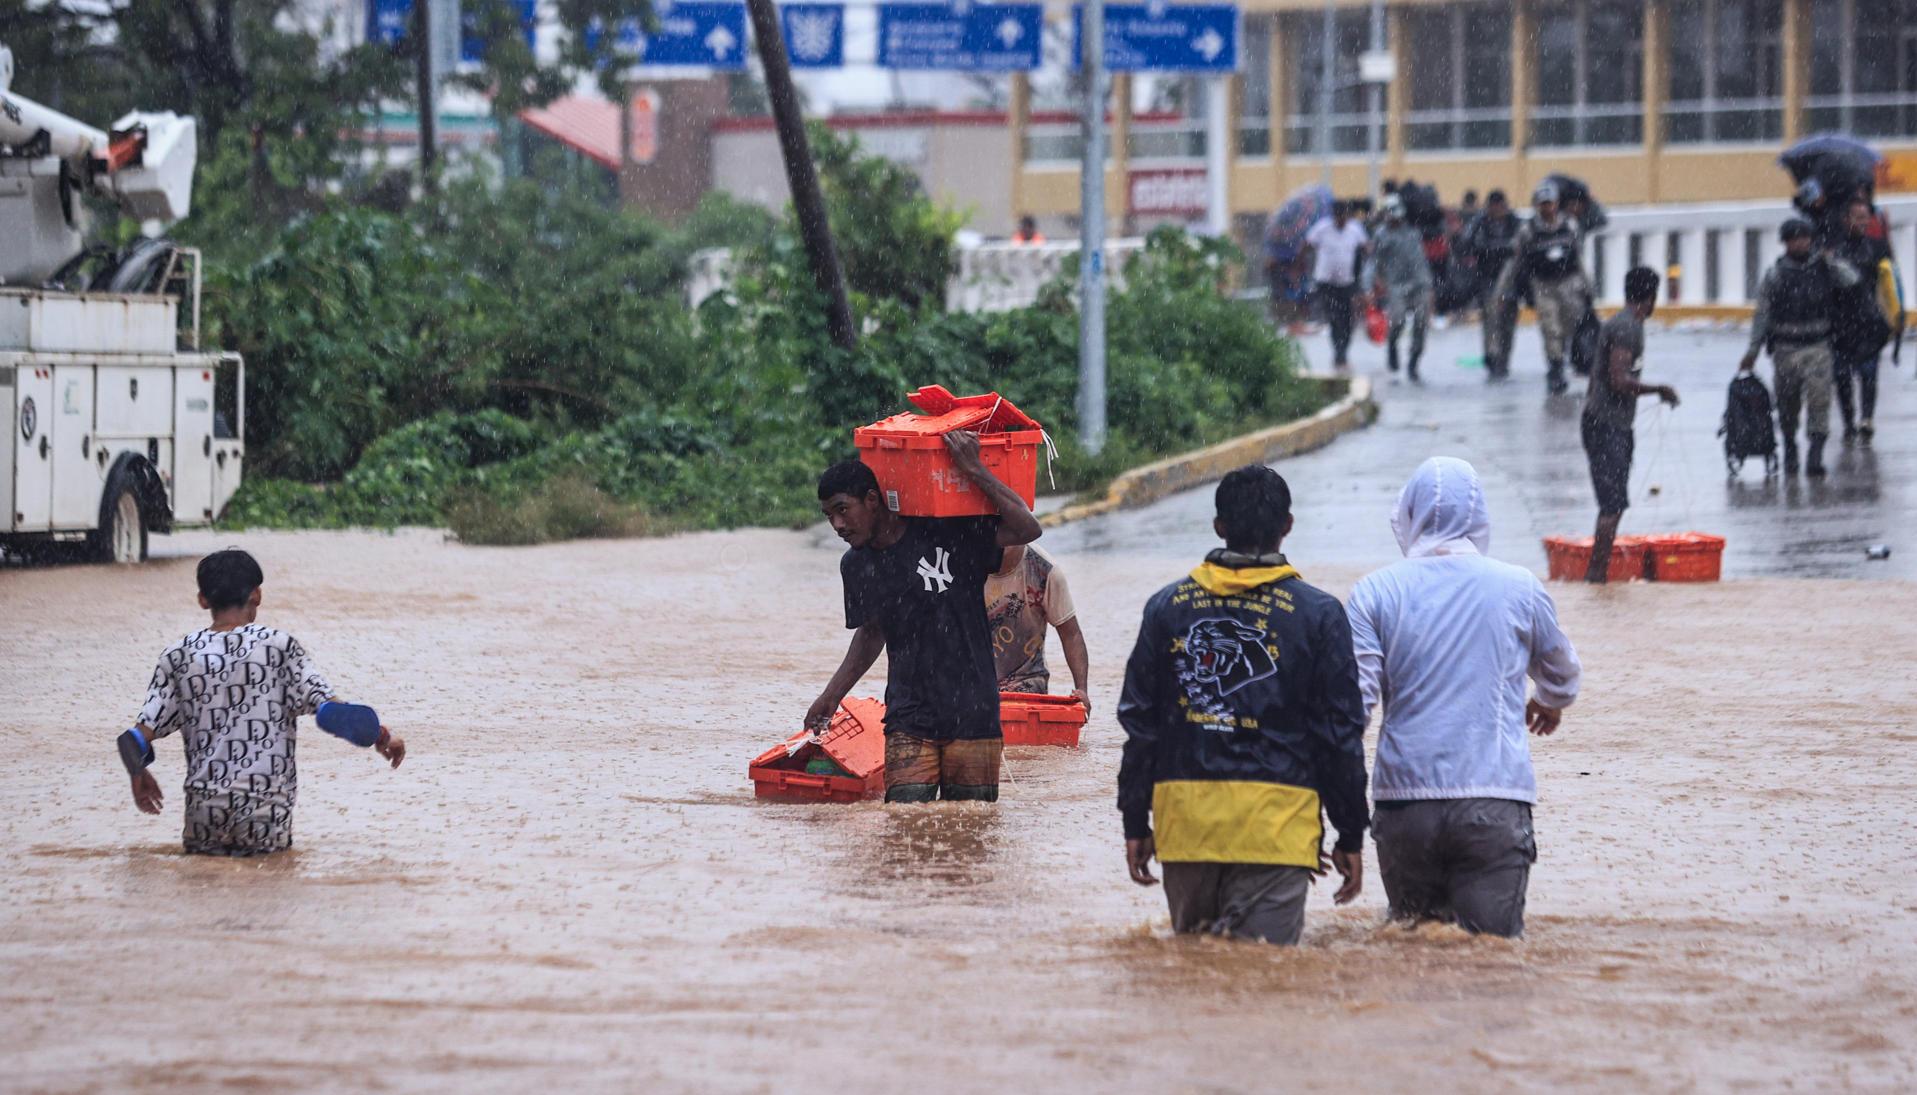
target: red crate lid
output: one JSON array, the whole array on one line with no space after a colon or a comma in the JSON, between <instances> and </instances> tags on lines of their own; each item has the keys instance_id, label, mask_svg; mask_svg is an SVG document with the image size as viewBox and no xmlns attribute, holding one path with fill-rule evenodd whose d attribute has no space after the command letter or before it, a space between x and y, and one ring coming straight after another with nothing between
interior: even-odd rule
<instances>
[{"instance_id":1,"label":"red crate lid","mask_svg":"<svg viewBox=\"0 0 1917 1095\"><path fill-rule=\"evenodd\" d=\"M959 397L937 385L922 387L908 397L909 401L923 413L906 412L891 416L855 431L855 438L862 440L873 434L915 435L932 439L957 430L969 430L985 434L1040 430L1039 424L996 393Z\"/></svg>"},{"instance_id":2,"label":"red crate lid","mask_svg":"<svg viewBox=\"0 0 1917 1095\"><path fill-rule=\"evenodd\" d=\"M855 777L864 778L883 767L885 746L883 728L886 709L881 701L868 698L849 698L843 702L819 743L820 749L843 769ZM804 744L810 739L809 732L803 729L780 744L769 749L752 762L752 767L763 767L777 764L796 752L795 743Z\"/></svg>"}]
</instances>

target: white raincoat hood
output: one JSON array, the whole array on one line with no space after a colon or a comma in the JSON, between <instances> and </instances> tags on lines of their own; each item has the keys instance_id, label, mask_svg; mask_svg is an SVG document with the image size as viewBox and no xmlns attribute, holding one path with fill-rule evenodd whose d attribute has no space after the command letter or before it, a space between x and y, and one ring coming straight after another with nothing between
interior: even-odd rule
<instances>
[{"instance_id":1,"label":"white raincoat hood","mask_svg":"<svg viewBox=\"0 0 1917 1095\"><path fill-rule=\"evenodd\" d=\"M1449 457L1432 457L1419 466L1402 491L1390 522L1399 545L1406 558L1456 554L1488 554L1489 545L1489 521L1485 495L1475 469L1465 460Z\"/></svg>"}]
</instances>

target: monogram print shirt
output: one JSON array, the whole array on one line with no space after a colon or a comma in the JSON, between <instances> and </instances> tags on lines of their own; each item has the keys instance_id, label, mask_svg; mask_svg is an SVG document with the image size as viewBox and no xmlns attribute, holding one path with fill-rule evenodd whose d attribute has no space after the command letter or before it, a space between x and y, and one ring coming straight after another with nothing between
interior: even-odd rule
<instances>
[{"instance_id":1,"label":"monogram print shirt","mask_svg":"<svg viewBox=\"0 0 1917 1095\"><path fill-rule=\"evenodd\" d=\"M991 575L986 582L987 616L990 624L999 691L1045 693L1049 688L1050 676L1045 657L1046 628L1059 626L1075 618L1075 609L1064 574L1056 568L1054 561L1035 545L1007 550L1023 555L1009 571Z\"/></svg>"},{"instance_id":2,"label":"monogram print shirt","mask_svg":"<svg viewBox=\"0 0 1917 1095\"><path fill-rule=\"evenodd\" d=\"M281 631L254 623L230 631L202 630L186 636L162 653L138 719L155 739L182 732L188 764L185 790L189 798L227 794L242 795L289 807L296 797L295 728L298 716L313 714L333 690L296 639Z\"/></svg>"},{"instance_id":3,"label":"monogram print shirt","mask_svg":"<svg viewBox=\"0 0 1917 1095\"><path fill-rule=\"evenodd\" d=\"M998 517L970 518L904 518L905 534L892 547L849 549L840 561L848 628L873 624L885 635L887 660L886 731L932 740L993 738L1000 736L998 695L986 615L985 580L1001 561L996 541Z\"/></svg>"}]
</instances>

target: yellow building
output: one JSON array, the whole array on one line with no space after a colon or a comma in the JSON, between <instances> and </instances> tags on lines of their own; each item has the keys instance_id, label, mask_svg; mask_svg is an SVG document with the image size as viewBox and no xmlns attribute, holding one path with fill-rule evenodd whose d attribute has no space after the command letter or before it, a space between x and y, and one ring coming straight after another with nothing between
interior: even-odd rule
<instances>
[{"instance_id":1,"label":"yellow building","mask_svg":"<svg viewBox=\"0 0 1917 1095\"><path fill-rule=\"evenodd\" d=\"M1785 198L1791 188L1775 159L1782 143L1822 130L1847 130L1889 151L1917 153L1917 0L1487 0L1447 3L1394 0L1387 9L1388 48L1397 61L1382 124L1382 175L1432 183L1453 203L1466 190L1504 189L1522 204L1534 183L1555 170L1579 176L1609 205ZM1320 117L1324 0L1244 0L1240 73L1232 79L1229 205L1245 235L1292 190L1329 177L1338 194L1360 194L1367 188L1369 115L1357 70L1371 30L1368 0L1336 0L1333 41L1337 75L1330 102L1327 155ZM1166 176L1202 170L1206 136L1203 121L1134 116L1130 77L1115 77L1112 153L1107 172L1108 209L1152 219L1130 202L1141 172L1162 185ZM1013 207L1045 218L1072 221L1079 207L1076 124L1033 119L1029 85L1021 76L1013 89Z\"/></svg>"}]
</instances>

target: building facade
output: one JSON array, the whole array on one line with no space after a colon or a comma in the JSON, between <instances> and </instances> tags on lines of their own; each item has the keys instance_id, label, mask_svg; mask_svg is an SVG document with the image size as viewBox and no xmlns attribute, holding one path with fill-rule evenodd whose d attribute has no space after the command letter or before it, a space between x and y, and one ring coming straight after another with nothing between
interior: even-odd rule
<instances>
[{"instance_id":1,"label":"building facade","mask_svg":"<svg viewBox=\"0 0 1917 1095\"><path fill-rule=\"evenodd\" d=\"M1782 144L1821 130L1843 130L1867 139L1891 155L1891 188L1917 186L1917 0L1393 0L1387 11L1387 48L1395 60L1379 136L1382 175L1434 183L1448 202L1470 189L1502 188L1521 201L1540 178L1557 170L1586 178L1608 205L1779 199L1790 194L1789 179L1774 161ZM1241 71L1232 79L1229 201L1241 237L1299 186L1328 181L1342 195L1367 190L1371 120L1359 74L1359 57L1371 47L1368 0L1335 0L1331 36L1336 75L1325 101L1325 0L1243 0ZM1202 119L1142 123L1130 115L1130 77L1115 76L1112 153L1106 177L1108 207L1138 223L1138 177L1203 173L1207 134ZM1078 206L1077 127L1034 122L1028 85L1020 78L1013 91L1014 208L1062 227L1074 220Z\"/></svg>"}]
</instances>

